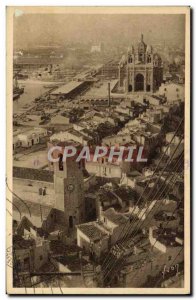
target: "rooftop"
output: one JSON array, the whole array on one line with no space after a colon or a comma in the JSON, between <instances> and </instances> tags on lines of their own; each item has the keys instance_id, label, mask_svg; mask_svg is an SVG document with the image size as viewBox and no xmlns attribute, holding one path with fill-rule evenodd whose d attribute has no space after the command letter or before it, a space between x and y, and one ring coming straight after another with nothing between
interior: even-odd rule
<instances>
[{"instance_id":1,"label":"rooftop","mask_svg":"<svg viewBox=\"0 0 196 300\"><path fill-rule=\"evenodd\" d=\"M81 231L91 240L95 242L101 240L102 238L107 236L106 232L99 227L98 226L96 222L88 222L90 223L86 223L79 225L77 225L77 228Z\"/></svg>"},{"instance_id":2,"label":"rooftop","mask_svg":"<svg viewBox=\"0 0 196 300\"><path fill-rule=\"evenodd\" d=\"M25 240L27 239L22 238L21 236L15 235L13 237L13 242L14 248L15 250L24 249L31 249L29 248L35 245L35 240L31 239Z\"/></svg>"},{"instance_id":3,"label":"rooftop","mask_svg":"<svg viewBox=\"0 0 196 300\"><path fill-rule=\"evenodd\" d=\"M121 225L126 223L127 222L129 218L126 216L118 213L113 209L115 208L109 208L109 209L103 212L103 214L106 218L112 222L117 225Z\"/></svg>"},{"instance_id":4,"label":"rooftop","mask_svg":"<svg viewBox=\"0 0 196 300\"><path fill-rule=\"evenodd\" d=\"M153 232L153 236L155 236L157 240L166 246L170 246L175 247L179 246L179 243L176 242L175 239L177 235L177 232L169 228L165 228L164 230L162 229L158 229Z\"/></svg>"},{"instance_id":5,"label":"rooftop","mask_svg":"<svg viewBox=\"0 0 196 300\"><path fill-rule=\"evenodd\" d=\"M74 90L75 89L83 84L84 82L71 81L66 84L61 86L55 90L51 92L52 95L67 94Z\"/></svg>"},{"instance_id":6,"label":"rooftop","mask_svg":"<svg viewBox=\"0 0 196 300\"><path fill-rule=\"evenodd\" d=\"M58 138L58 134L55 134L55 138L53 140L51 135L51 140L48 144L49 147L55 145L63 147L72 146L78 148L82 145L78 142L74 141L70 139L71 140L66 139L66 141L62 141L59 139Z\"/></svg>"},{"instance_id":7,"label":"rooftop","mask_svg":"<svg viewBox=\"0 0 196 300\"><path fill-rule=\"evenodd\" d=\"M67 253L69 253L69 252L73 254L73 253L77 253L77 252L81 251L81 248L76 245L66 245L61 242L62 241L56 240L51 240L50 243L50 248L51 252L53 252L55 254L64 254L66 250Z\"/></svg>"},{"instance_id":8,"label":"rooftop","mask_svg":"<svg viewBox=\"0 0 196 300\"><path fill-rule=\"evenodd\" d=\"M107 98L108 96L108 81L104 81L99 87L93 87L88 90L83 96L84 98L88 97L90 99L95 99ZM110 89L112 92L112 90L115 86L117 84L118 80L114 80L110 81Z\"/></svg>"}]
</instances>

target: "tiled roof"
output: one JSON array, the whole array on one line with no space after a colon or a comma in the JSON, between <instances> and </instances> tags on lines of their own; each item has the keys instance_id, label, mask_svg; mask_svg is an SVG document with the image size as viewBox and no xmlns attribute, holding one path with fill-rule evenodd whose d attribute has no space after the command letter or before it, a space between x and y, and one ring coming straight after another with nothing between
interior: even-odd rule
<instances>
[{"instance_id":1,"label":"tiled roof","mask_svg":"<svg viewBox=\"0 0 196 300\"><path fill-rule=\"evenodd\" d=\"M35 241L33 239L27 240L26 240L23 238L19 236L15 235L14 235L13 239L13 243L15 250L22 249L28 249L33 246L35 245Z\"/></svg>"},{"instance_id":2,"label":"tiled roof","mask_svg":"<svg viewBox=\"0 0 196 300\"><path fill-rule=\"evenodd\" d=\"M114 189L115 194L119 197L124 201L126 201L130 200L135 199L137 195L136 191L130 188L124 189L126 188L121 187L119 188L115 190Z\"/></svg>"},{"instance_id":3,"label":"tiled roof","mask_svg":"<svg viewBox=\"0 0 196 300\"><path fill-rule=\"evenodd\" d=\"M105 201L109 202L107 201L111 202L115 200L117 203L117 199L114 194L113 194L109 191L102 189L104 190L99 191L99 193L101 201L103 204L103 206Z\"/></svg>"},{"instance_id":4,"label":"tiled roof","mask_svg":"<svg viewBox=\"0 0 196 300\"><path fill-rule=\"evenodd\" d=\"M82 224L77 226L77 228L85 234L90 240L94 241L102 239L103 237L107 235L107 234L98 227L95 222L90 222L88 223Z\"/></svg>"},{"instance_id":5,"label":"tiled roof","mask_svg":"<svg viewBox=\"0 0 196 300\"><path fill-rule=\"evenodd\" d=\"M118 199L119 197L126 205L126 206L128 205L130 200L134 202L137 198L137 192L130 188L126 188L122 186L122 187L113 188L110 192L110 190L106 190L104 189L100 191L100 200L102 204L103 208L104 207L109 205L105 205L105 203L109 203L113 206L112 207L114 206L114 202L116 202L116 204L120 207L117 209L121 208L121 204L120 206Z\"/></svg>"},{"instance_id":6,"label":"tiled roof","mask_svg":"<svg viewBox=\"0 0 196 300\"><path fill-rule=\"evenodd\" d=\"M103 214L107 219L116 224L119 225L125 224L128 220L128 217L124 215L114 212L116 211L112 208L109 209L103 212Z\"/></svg>"},{"instance_id":7,"label":"tiled roof","mask_svg":"<svg viewBox=\"0 0 196 300\"><path fill-rule=\"evenodd\" d=\"M53 254L62 254L62 256L65 252L68 253L77 253L82 250L81 248L74 244L75 245L68 245L62 244L64 243L58 240L51 240L50 243L50 249Z\"/></svg>"}]
</instances>

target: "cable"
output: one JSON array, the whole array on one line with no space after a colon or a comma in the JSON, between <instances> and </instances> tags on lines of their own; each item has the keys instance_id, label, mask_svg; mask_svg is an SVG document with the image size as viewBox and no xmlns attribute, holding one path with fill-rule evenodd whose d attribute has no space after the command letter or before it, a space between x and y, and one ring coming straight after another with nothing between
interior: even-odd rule
<instances>
[{"instance_id":1,"label":"cable","mask_svg":"<svg viewBox=\"0 0 196 300\"><path fill-rule=\"evenodd\" d=\"M175 183L174 181L173 186Z\"/></svg>"},{"instance_id":2,"label":"cable","mask_svg":"<svg viewBox=\"0 0 196 300\"><path fill-rule=\"evenodd\" d=\"M30 216L31 218L31 213L29 208L25 201L23 200L11 190L8 184L7 179L6 177L6 184L8 189L12 194L13 195L18 199L25 205L28 210Z\"/></svg>"},{"instance_id":3,"label":"cable","mask_svg":"<svg viewBox=\"0 0 196 300\"><path fill-rule=\"evenodd\" d=\"M178 148L181 143L182 137L181 139L176 147L175 151L173 152L172 156L169 160L161 173L155 183L155 186L159 181L162 174L163 174L169 163L171 163L172 160L174 155ZM137 217L141 212L143 208L143 206L138 213L139 214L135 216L132 221L130 225L130 223L128 220L127 224L124 227L122 231L121 232L126 228L126 227L128 223L128 227L126 231L130 230L129 229L137 219L138 222L138 218ZM147 196L146 200L144 204L146 203L151 193L153 193L153 190L151 190ZM111 260L110 252L106 257L106 258L103 263L103 265L104 265L107 259L107 257L110 257ZM123 236L122 239L128 234L126 232L125 235L123 231ZM116 244L117 244L120 242L118 241ZM119 234L118 239L120 235L121 234ZM148 208L147 206L146 211ZM138 201L136 204L137 205ZM144 215L145 211L143 214Z\"/></svg>"},{"instance_id":4,"label":"cable","mask_svg":"<svg viewBox=\"0 0 196 300\"><path fill-rule=\"evenodd\" d=\"M181 204L182 200L182 198L179 202L177 207L173 210L172 215L172 217L177 210L179 205ZM154 243L151 247L151 249L153 249L158 240L157 238ZM161 232L159 234L165 233L164 232L164 231L166 227L164 228L162 228ZM170 221L169 219L164 225L165 226L167 226ZM133 275L133 276L137 275L137 273ZM130 280L131 282L131 279L134 277L131 277ZM123 260L126 261L126 259ZM175 182L174 183L175 185ZM137 244L136 245L137 247ZM138 271L139 273L139 270Z\"/></svg>"},{"instance_id":5,"label":"cable","mask_svg":"<svg viewBox=\"0 0 196 300\"><path fill-rule=\"evenodd\" d=\"M136 220L138 220L137 215L133 218L131 225L130 224L128 221L126 225L125 227L124 225L124 229L123 227L124 230L127 225L128 223L128 230L131 226ZM164 169L160 175L159 176L155 183L156 184L157 184L161 176L164 172L167 167L167 164ZM141 212L143 208L148 199L148 198L153 191L152 189L147 196L146 200L142 208L141 207ZM177 147L181 144L179 143L180 144L176 147L175 151L177 150ZM173 157L169 160L171 161L173 158ZM174 156L175 153L174 151L173 156ZM123 238L124 236L124 231L123 233ZM137 213L140 214L140 211Z\"/></svg>"},{"instance_id":6,"label":"cable","mask_svg":"<svg viewBox=\"0 0 196 300\"><path fill-rule=\"evenodd\" d=\"M169 147L169 146L175 137L175 136L180 128L181 125L184 120L184 117L179 124L171 140L167 146L167 147L161 157L152 175L150 176L153 177L161 162L167 152L167 151ZM148 184L147 184L144 189L141 195L137 201L135 205L135 207L132 213L133 214L138 204L142 198L142 197L148 186ZM120 236L123 233L128 223L128 221L126 225L125 223L124 229L123 227L117 239L118 241ZM107 255L103 263L104 264L107 258ZM133 219L132 224L134 220L135 217L136 219L136 215ZM172 159L170 158L169 158L170 160Z\"/></svg>"},{"instance_id":7,"label":"cable","mask_svg":"<svg viewBox=\"0 0 196 300\"><path fill-rule=\"evenodd\" d=\"M126 240L126 239L125 237L123 242L121 239L120 244L120 246L118 242L118 250L121 250L118 252L120 252L118 256L120 257L123 253L125 251L123 250L124 246L123 244ZM111 265L113 262L111 261L115 259L115 256L114 259L110 259L110 261L107 265L106 268L108 268L110 264L111 267ZM144 224L143 223L147 220L145 220L141 222L141 224L138 223L140 226ZM135 237L134 236L127 237L129 238L127 239L132 240L130 239ZM135 234L135 232L132 234L136 236L137 232ZM151 213L151 212L152 211L148 212Z\"/></svg>"},{"instance_id":8,"label":"cable","mask_svg":"<svg viewBox=\"0 0 196 300\"><path fill-rule=\"evenodd\" d=\"M181 153L180 155L179 162L181 158L182 155L183 157L184 153ZM155 196L154 197L154 201L156 199L157 195L159 192L159 190ZM145 210L143 214L141 217L142 218L144 216L145 212ZM167 180L166 178L164 181L164 184ZM148 208L147 206L146 211ZM126 234L125 237L126 239ZM143 207L144 207L144 206L143 205ZM143 208L142 207L142 209L143 209Z\"/></svg>"},{"instance_id":9,"label":"cable","mask_svg":"<svg viewBox=\"0 0 196 300\"><path fill-rule=\"evenodd\" d=\"M16 208L20 215L20 221L21 219L21 215L22 215L18 207L16 206L18 205L16 205L11 201L7 198L5 199L9 202ZM12 215L11 214L11 216L12 216Z\"/></svg>"},{"instance_id":10,"label":"cable","mask_svg":"<svg viewBox=\"0 0 196 300\"><path fill-rule=\"evenodd\" d=\"M131 237L128 238L131 239ZM166 187L165 186L165 188L166 188ZM142 226L142 223L141 224Z\"/></svg>"},{"instance_id":11,"label":"cable","mask_svg":"<svg viewBox=\"0 0 196 300\"><path fill-rule=\"evenodd\" d=\"M159 181L162 175L163 175L169 164L171 164L171 160L172 161L177 150L180 145L183 138L181 138L173 153L171 157L164 168L159 176L155 182L156 183L154 185L158 184ZM143 208L149 199L152 193L153 196L153 190L149 190L151 191L147 194L145 201L146 200L144 203L142 209L141 207L141 212ZM134 222L134 221L134 218L131 224L132 226ZM135 217L135 220L137 220L137 214ZM137 213L140 214L140 212ZM128 224L129 226L129 223Z\"/></svg>"},{"instance_id":12,"label":"cable","mask_svg":"<svg viewBox=\"0 0 196 300\"><path fill-rule=\"evenodd\" d=\"M113 272L112 276L113 275L117 272L115 271L114 273L114 270L113 271L112 269L114 269L115 266L111 269L110 272L111 274L111 271ZM126 259L125 258L120 261L120 265L122 265L122 264ZM111 277L110 280L109 282L111 282ZM107 276L108 278L108 274L107 272ZM176 182L172 183L175 184L175 183ZM155 243L154 242L154 244L155 244ZM153 244L153 246L154 246L154 245ZM106 276L105 277L106 279Z\"/></svg>"},{"instance_id":13,"label":"cable","mask_svg":"<svg viewBox=\"0 0 196 300\"><path fill-rule=\"evenodd\" d=\"M175 175L174 173L173 177ZM141 222L140 226L142 224ZM166 187L165 186L165 188L166 188ZM130 237L129 238L130 240Z\"/></svg>"},{"instance_id":14,"label":"cable","mask_svg":"<svg viewBox=\"0 0 196 300\"><path fill-rule=\"evenodd\" d=\"M12 217L12 215L8 209L6 209L7 213Z\"/></svg>"}]
</instances>

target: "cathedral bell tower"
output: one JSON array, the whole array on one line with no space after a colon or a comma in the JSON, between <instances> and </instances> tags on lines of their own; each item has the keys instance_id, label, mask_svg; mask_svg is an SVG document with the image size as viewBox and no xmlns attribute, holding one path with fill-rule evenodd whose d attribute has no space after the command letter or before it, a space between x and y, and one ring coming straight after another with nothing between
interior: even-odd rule
<instances>
[{"instance_id":1,"label":"cathedral bell tower","mask_svg":"<svg viewBox=\"0 0 196 300\"><path fill-rule=\"evenodd\" d=\"M58 221L64 225L68 229L66 230L74 229L77 224L84 222L85 218L85 207L84 192L84 188L83 167L84 169L83 161L76 162L76 157L70 157L63 161L63 153L58 153L59 161L54 163L54 178L55 200L55 207L59 214L58 214L60 219Z\"/></svg>"},{"instance_id":2,"label":"cathedral bell tower","mask_svg":"<svg viewBox=\"0 0 196 300\"><path fill-rule=\"evenodd\" d=\"M157 53L154 53L152 46L145 44L142 33L139 43L135 46L132 45L127 52L127 60L125 59L126 55L123 55L119 63L119 91L127 93L142 92L146 93L147 92L152 93L156 91L162 83L163 77L163 70L162 61L160 57Z\"/></svg>"}]
</instances>

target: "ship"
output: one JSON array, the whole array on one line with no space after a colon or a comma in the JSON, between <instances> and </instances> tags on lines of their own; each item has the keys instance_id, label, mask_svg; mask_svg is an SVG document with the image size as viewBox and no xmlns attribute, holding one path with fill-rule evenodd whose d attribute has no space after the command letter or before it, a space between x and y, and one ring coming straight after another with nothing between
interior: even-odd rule
<instances>
[{"instance_id":1,"label":"ship","mask_svg":"<svg viewBox=\"0 0 196 300\"><path fill-rule=\"evenodd\" d=\"M17 74L14 79L13 95L13 100L15 100L19 98L21 94L25 93L24 92L24 87L19 87L17 79Z\"/></svg>"},{"instance_id":2,"label":"ship","mask_svg":"<svg viewBox=\"0 0 196 300\"><path fill-rule=\"evenodd\" d=\"M20 96L20 94L14 93L13 96L13 100L17 100Z\"/></svg>"}]
</instances>

